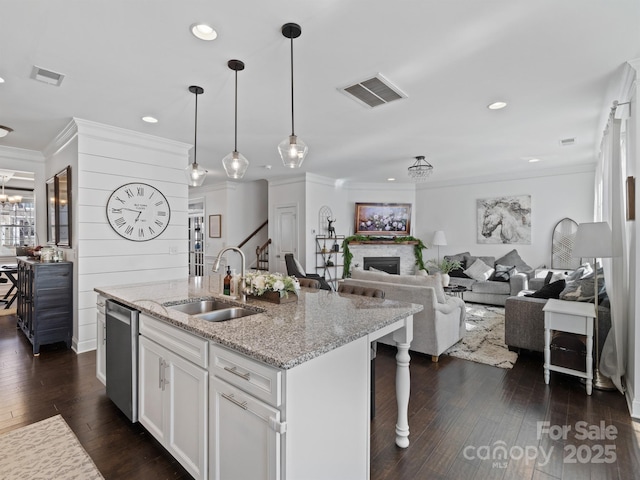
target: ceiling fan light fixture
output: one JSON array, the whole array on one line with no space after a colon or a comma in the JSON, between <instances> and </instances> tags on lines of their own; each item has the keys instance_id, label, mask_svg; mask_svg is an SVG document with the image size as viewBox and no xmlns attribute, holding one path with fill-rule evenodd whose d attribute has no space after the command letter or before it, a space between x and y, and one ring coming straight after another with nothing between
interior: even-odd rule
<instances>
[{"instance_id":1,"label":"ceiling fan light fixture","mask_svg":"<svg viewBox=\"0 0 640 480\"><path fill-rule=\"evenodd\" d=\"M197 118L198 108L197 104L198 100L198 95L203 94L204 92L203 88L198 86L190 86L189 91L195 95L195 118L194 135L193 158L193 163L187 166L185 170L185 176L189 185L194 187L201 186L203 183L207 174L207 170L198 165L197 160Z\"/></svg>"},{"instance_id":2,"label":"ceiling fan light fixture","mask_svg":"<svg viewBox=\"0 0 640 480\"><path fill-rule=\"evenodd\" d=\"M414 164L408 167L408 174L410 178L417 182L422 182L426 180L432 173L434 168L427 160L426 162L425 156L416 156Z\"/></svg>"},{"instance_id":3,"label":"ceiling fan light fixture","mask_svg":"<svg viewBox=\"0 0 640 480\"><path fill-rule=\"evenodd\" d=\"M290 168L299 168L302 164L308 152L308 148L305 142L298 138L295 133L294 122L294 79L293 56L293 39L298 38L301 34L301 26L295 23L288 23L283 25L281 31L283 36L291 40L290 54L291 78L291 118L292 128L291 134L278 145L278 150L284 165Z\"/></svg>"}]
</instances>

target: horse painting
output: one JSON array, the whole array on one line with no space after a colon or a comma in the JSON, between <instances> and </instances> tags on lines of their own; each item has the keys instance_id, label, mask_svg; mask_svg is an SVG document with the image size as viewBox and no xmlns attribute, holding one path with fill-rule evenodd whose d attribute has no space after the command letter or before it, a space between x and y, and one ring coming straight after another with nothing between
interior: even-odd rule
<instances>
[{"instance_id":1,"label":"horse painting","mask_svg":"<svg viewBox=\"0 0 640 480\"><path fill-rule=\"evenodd\" d=\"M531 244L531 204L530 195L513 197L500 197L492 199L477 200L478 222L478 243L530 244Z\"/></svg>"}]
</instances>

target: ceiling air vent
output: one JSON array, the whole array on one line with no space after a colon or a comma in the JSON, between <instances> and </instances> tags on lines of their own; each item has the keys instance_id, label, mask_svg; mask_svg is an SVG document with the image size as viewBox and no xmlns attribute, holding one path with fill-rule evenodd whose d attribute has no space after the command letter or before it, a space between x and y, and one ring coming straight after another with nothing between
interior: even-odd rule
<instances>
[{"instance_id":1,"label":"ceiling air vent","mask_svg":"<svg viewBox=\"0 0 640 480\"><path fill-rule=\"evenodd\" d=\"M36 66L34 66L31 74L31 78L54 86L59 86L64 78L64 74L59 73Z\"/></svg>"},{"instance_id":2,"label":"ceiling air vent","mask_svg":"<svg viewBox=\"0 0 640 480\"><path fill-rule=\"evenodd\" d=\"M576 143L576 139L574 138L566 138L560 140L560 145L563 146L570 146L575 144Z\"/></svg>"},{"instance_id":3,"label":"ceiling air vent","mask_svg":"<svg viewBox=\"0 0 640 480\"><path fill-rule=\"evenodd\" d=\"M339 90L360 103L372 108L378 106L386 104L403 98L407 98L407 95L380 74L378 74L370 78L347 86L339 89Z\"/></svg>"}]
</instances>

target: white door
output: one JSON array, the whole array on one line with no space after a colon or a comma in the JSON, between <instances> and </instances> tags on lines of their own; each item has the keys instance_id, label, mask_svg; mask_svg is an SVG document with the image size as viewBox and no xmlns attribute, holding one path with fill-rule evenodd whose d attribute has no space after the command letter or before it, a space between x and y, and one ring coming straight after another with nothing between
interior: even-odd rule
<instances>
[{"instance_id":1,"label":"white door","mask_svg":"<svg viewBox=\"0 0 640 480\"><path fill-rule=\"evenodd\" d=\"M139 422L159 441L164 444L166 430L164 404L164 388L162 380L165 366L163 357L168 351L141 335L139 339L139 407Z\"/></svg>"},{"instance_id":2,"label":"white door","mask_svg":"<svg viewBox=\"0 0 640 480\"><path fill-rule=\"evenodd\" d=\"M196 479L206 478L208 447L207 449L208 376L207 371L168 351L168 362L166 388L169 398L168 419L168 449L189 472Z\"/></svg>"},{"instance_id":3,"label":"white door","mask_svg":"<svg viewBox=\"0 0 640 480\"><path fill-rule=\"evenodd\" d=\"M280 206L276 207L276 220L275 243L274 247L275 253L275 257L274 268L270 268L271 271L287 273L284 255L287 253L293 253L297 258L298 248L298 236L297 213L297 205L289 206Z\"/></svg>"}]
</instances>

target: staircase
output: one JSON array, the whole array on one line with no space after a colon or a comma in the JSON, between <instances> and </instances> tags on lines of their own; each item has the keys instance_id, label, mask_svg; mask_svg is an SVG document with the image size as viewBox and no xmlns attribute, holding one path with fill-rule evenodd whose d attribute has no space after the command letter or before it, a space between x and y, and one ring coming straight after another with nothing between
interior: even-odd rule
<instances>
[{"instance_id":1,"label":"staircase","mask_svg":"<svg viewBox=\"0 0 640 480\"><path fill-rule=\"evenodd\" d=\"M257 262L253 269L258 270L265 271L269 271L269 246L273 240L269 239L262 246L258 246L256 249Z\"/></svg>"}]
</instances>

